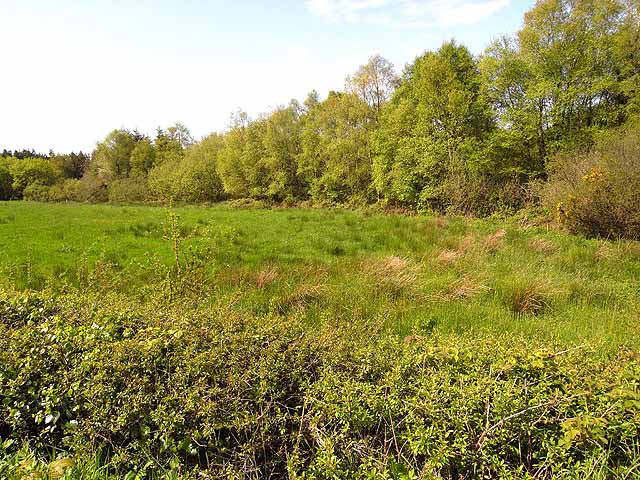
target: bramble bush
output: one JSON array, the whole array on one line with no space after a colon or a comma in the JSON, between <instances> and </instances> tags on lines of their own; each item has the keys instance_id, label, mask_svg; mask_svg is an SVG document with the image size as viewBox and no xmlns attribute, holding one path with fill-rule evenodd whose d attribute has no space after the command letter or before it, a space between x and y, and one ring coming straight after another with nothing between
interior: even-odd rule
<instances>
[{"instance_id":1,"label":"bramble bush","mask_svg":"<svg viewBox=\"0 0 640 480\"><path fill-rule=\"evenodd\" d=\"M640 423L640 357L624 350L610 358L600 357L584 348L547 350L525 340L412 335L403 341L368 324L344 324L328 318L312 328L293 312L286 317L273 312L259 316L235 312L223 303L193 309L190 298L169 302L158 294L141 303L113 293L4 293L0 294L0 436L43 453L59 448L73 455L100 455L118 472L174 468L185 472L197 467L218 478L265 478L270 476L314 479L333 478L550 478L599 471L605 476L623 476L638 467Z\"/></svg>"}]
</instances>

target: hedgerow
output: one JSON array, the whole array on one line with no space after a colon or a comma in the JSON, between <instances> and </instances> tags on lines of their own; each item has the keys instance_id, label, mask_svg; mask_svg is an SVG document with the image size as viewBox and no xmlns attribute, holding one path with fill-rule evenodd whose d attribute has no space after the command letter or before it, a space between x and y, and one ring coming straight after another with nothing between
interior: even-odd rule
<instances>
[{"instance_id":1,"label":"hedgerow","mask_svg":"<svg viewBox=\"0 0 640 480\"><path fill-rule=\"evenodd\" d=\"M62 450L70 456L97 455L107 460L114 472L176 468L183 473L198 469L220 478L452 478L552 478L600 469L606 475L622 475L638 467L640 416L640 364L638 355L624 350L607 358L590 351L590 346L551 349L526 340L441 335L396 337L362 324L343 324L337 319L326 319L312 328L294 313L286 317L273 313L257 316L240 314L221 304L194 308L188 298L170 303L155 297L142 303L114 294L44 293L34 294L1 293L0 299L0 436L44 454Z\"/></svg>"}]
</instances>

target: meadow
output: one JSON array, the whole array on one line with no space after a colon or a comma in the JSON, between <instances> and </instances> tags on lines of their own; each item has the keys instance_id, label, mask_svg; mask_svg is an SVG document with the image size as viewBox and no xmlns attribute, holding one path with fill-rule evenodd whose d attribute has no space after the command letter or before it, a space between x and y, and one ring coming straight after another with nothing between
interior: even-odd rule
<instances>
[{"instance_id":1,"label":"meadow","mask_svg":"<svg viewBox=\"0 0 640 480\"><path fill-rule=\"evenodd\" d=\"M369 209L241 208L241 204L166 207L0 202L0 385L2 389L0 475L18 479L30 474L62 478L68 461L67 478L192 478L507 478L634 478L640 467L640 366L637 355L640 329L640 243L625 241L587 240L520 219L388 215Z\"/></svg>"}]
</instances>

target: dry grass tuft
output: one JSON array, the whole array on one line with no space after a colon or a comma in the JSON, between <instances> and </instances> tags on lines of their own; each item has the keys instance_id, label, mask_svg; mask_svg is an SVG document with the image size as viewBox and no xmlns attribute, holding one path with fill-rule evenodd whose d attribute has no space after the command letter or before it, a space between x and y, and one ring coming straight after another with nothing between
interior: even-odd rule
<instances>
[{"instance_id":1,"label":"dry grass tuft","mask_svg":"<svg viewBox=\"0 0 640 480\"><path fill-rule=\"evenodd\" d=\"M322 298L326 291L326 285L313 285L305 284L297 287L294 292L278 300L277 305L277 311L282 314L286 314L293 309L303 309L318 303Z\"/></svg>"},{"instance_id":2,"label":"dry grass tuft","mask_svg":"<svg viewBox=\"0 0 640 480\"><path fill-rule=\"evenodd\" d=\"M371 276L375 278L375 287L378 292L382 294L388 294L393 298L397 298L415 293L413 290L418 278L419 268L408 259L396 256L391 256L376 260L371 260L365 263L364 270Z\"/></svg>"},{"instance_id":3,"label":"dry grass tuft","mask_svg":"<svg viewBox=\"0 0 640 480\"><path fill-rule=\"evenodd\" d=\"M368 259L361 266L362 270L369 274L378 278L393 276L400 273L407 272L417 272L417 266L409 259L397 256L387 256L387 257L375 259Z\"/></svg>"},{"instance_id":4,"label":"dry grass tuft","mask_svg":"<svg viewBox=\"0 0 640 480\"><path fill-rule=\"evenodd\" d=\"M295 305L302 306L308 306L315 303L321 299L326 290L326 286L322 285L300 285L295 291L290 298L294 301Z\"/></svg>"},{"instance_id":5,"label":"dry grass tuft","mask_svg":"<svg viewBox=\"0 0 640 480\"><path fill-rule=\"evenodd\" d=\"M495 253L503 247L504 243L507 233L505 229L500 229L493 234L489 236L485 239L483 243L484 247L487 251L491 253Z\"/></svg>"},{"instance_id":6,"label":"dry grass tuft","mask_svg":"<svg viewBox=\"0 0 640 480\"><path fill-rule=\"evenodd\" d=\"M490 290L487 286L468 276L464 276L456 280L450 284L446 291L436 294L435 299L442 301L457 301L469 299L477 296Z\"/></svg>"},{"instance_id":7,"label":"dry grass tuft","mask_svg":"<svg viewBox=\"0 0 640 480\"><path fill-rule=\"evenodd\" d=\"M443 265L450 265L454 263L463 256L463 253L457 250L443 250L436 258L437 262Z\"/></svg>"},{"instance_id":8,"label":"dry grass tuft","mask_svg":"<svg viewBox=\"0 0 640 480\"><path fill-rule=\"evenodd\" d=\"M274 283L278 280L279 276L277 267L271 265L264 268L257 273L255 280L255 284L258 289L262 289Z\"/></svg>"},{"instance_id":9,"label":"dry grass tuft","mask_svg":"<svg viewBox=\"0 0 640 480\"><path fill-rule=\"evenodd\" d=\"M410 263L407 259L401 257L395 256L390 256L383 259L381 263L385 271L399 271L407 269Z\"/></svg>"},{"instance_id":10,"label":"dry grass tuft","mask_svg":"<svg viewBox=\"0 0 640 480\"><path fill-rule=\"evenodd\" d=\"M435 217L433 220L434 226L439 229L442 229L446 227L448 223L445 217Z\"/></svg>"},{"instance_id":11,"label":"dry grass tuft","mask_svg":"<svg viewBox=\"0 0 640 480\"><path fill-rule=\"evenodd\" d=\"M599 260L607 260L612 258L616 256L617 252L615 248L610 245L606 243L600 243L595 253L595 257Z\"/></svg>"},{"instance_id":12,"label":"dry grass tuft","mask_svg":"<svg viewBox=\"0 0 640 480\"><path fill-rule=\"evenodd\" d=\"M625 244L622 249L623 256L628 256L636 260L640 260L640 242L631 242Z\"/></svg>"},{"instance_id":13,"label":"dry grass tuft","mask_svg":"<svg viewBox=\"0 0 640 480\"><path fill-rule=\"evenodd\" d=\"M550 308L553 297L561 293L561 292L553 288L547 283L543 281L531 281L513 285L507 298L507 305L514 314L519 315L538 315L544 312Z\"/></svg>"},{"instance_id":14,"label":"dry grass tuft","mask_svg":"<svg viewBox=\"0 0 640 480\"><path fill-rule=\"evenodd\" d=\"M239 267L231 267L220 271L217 275L216 281L221 284L227 284L237 288L240 287L248 282L249 272L245 268Z\"/></svg>"},{"instance_id":15,"label":"dry grass tuft","mask_svg":"<svg viewBox=\"0 0 640 480\"><path fill-rule=\"evenodd\" d=\"M541 238L530 239L527 245L529 249L535 252L547 255L555 253L559 249L556 245L549 241Z\"/></svg>"},{"instance_id":16,"label":"dry grass tuft","mask_svg":"<svg viewBox=\"0 0 640 480\"><path fill-rule=\"evenodd\" d=\"M511 297L510 307L513 313L520 315L531 314L536 315L541 313L548 308L548 303L543 292L539 291L534 285L528 285L526 287L515 289Z\"/></svg>"}]
</instances>

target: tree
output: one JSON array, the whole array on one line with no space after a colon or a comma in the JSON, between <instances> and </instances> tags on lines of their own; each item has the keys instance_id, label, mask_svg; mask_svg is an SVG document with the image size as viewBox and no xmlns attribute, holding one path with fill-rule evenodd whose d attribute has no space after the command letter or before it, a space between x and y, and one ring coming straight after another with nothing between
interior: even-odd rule
<instances>
[{"instance_id":1,"label":"tree","mask_svg":"<svg viewBox=\"0 0 640 480\"><path fill-rule=\"evenodd\" d=\"M309 112L310 111L318 105L320 104L320 97L317 91L314 88L307 96L307 97L303 103L305 112Z\"/></svg>"},{"instance_id":2,"label":"tree","mask_svg":"<svg viewBox=\"0 0 640 480\"><path fill-rule=\"evenodd\" d=\"M178 122L167 129L167 136L170 140L175 141L179 143L184 150L194 144L194 140L188 128L183 124Z\"/></svg>"},{"instance_id":3,"label":"tree","mask_svg":"<svg viewBox=\"0 0 640 480\"><path fill-rule=\"evenodd\" d=\"M223 185L217 170L218 156L224 145L224 138L218 134L211 134L200 142L191 146L188 150L178 172L180 190L179 199L188 202L209 202L218 201L224 198L224 192Z\"/></svg>"},{"instance_id":4,"label":"tree","mask_svg":"<svg viewBox=\"0 0 640 480\"><path fill-rule=\"evenodd\" d=\"M154 142L155 148L155 163L159 165L168 162L177 162L183 157L185 148L183 145L183 140L177 132L166 132L162 129L158 128Z\"/></svg>"},{"instance_id":5,"label":"tree","mask_svg":"<svg viewBox=\"0 0 640 480\"><path fill-rule=\"evenodd\" d=\"M149 188L157 196L163 199L170 199L175 201L196 202L218 201L224 197L223 185L217 171L218 154L224 145L224 138L217 134L213 134L196 143L186 150L184 159L177 162L167 162L152 169L149 175Z\"/></svg>"},{"instance_id":6,"label":"tree","mask_svg":"<svg viewBox=\"0 0 640 480\"><path fill-rule=\"evenodd\" d=\"M77 153L73 152L69 154L53 154L50 158L55 167L59 170L64 178L71 179L80 179L84 174L90 162L90 156L82 152Z\"/></svg>"},{"instance_id":7,"label":"tree","mask_svg":"<svg viewBox=\"0 0 640 480\"><path fill-rule=\"evenodd\" d=\"M628 99L627 104L627 115L630 117L640 113L640 1L636 0L626 0L624 3L624 13L621 27L616 38L614 63L619 67L620 89L624 99Z\"/></svg>"},{"instance_id":8,"label":"tree","mask_svg":"<svg viewBox=\"0 0 640 480\"><path fill-rule=\"evenodd\" d=\"M331 92L328 98L310 110L305 118L302 131L302 151L299 157L298 173L309 187L310 194L314 199L340 203L352 200L363 202L372 200L371 181L372 157L370 137L375 125L375 111L363 100L354 94Z\"/></svg>"},{"instance_id":9,"label":"tree","mask_svg":"<svg viewBox=\"0 0 640 480\"><path fill-rule=\"evenodd\" d=\"M398 84L398 78L391 63L379 55L374 55L369 59L367 63L359 67L355 74L347 78L346 85L348 91L359 96L363 100L378 114L379 114L385 102L389 100Z\"/></svg>"},{"instance_id":10,"label":"tree","mask_svg":"<svg viewBox=\"0 0 640 480\"><path fill-rule=\"evenodd\" d=\"M131 167L131 176L146 176L156 163L156 151L154 146L148 137L144 137L137 142L131 153L130 159Z\"/></svg>"},{"instance_id":11,"label":"tree","mask_svg":"<svg viewBox=\"0 0 640 480\"><path fill-rule=\"evenodd\" d=\"M115 179L128 177L131 169L131 155L136 145L136 139L133 133L125 129L119 129L111 132L102 142L98 143L93 156L94 169L97 176L107 182Z\"/></svg>"},{"instance_id":12,"label":"tree","mask_svg":"<svg viewBox=\"0 0 640 480\"><path fill-rule=\"evenodd\" d=\"M261 118L251 121L245 116L241 116L230 131L225 136L225 144L219 154L218 169L226 193L233 197L240 198L244 197L261 198L267 197L269 181L268 170L263 160L266 156L265 147L263 141L267 125L266 118Z\"/></svg>"},{"instance_id":13,"label":"tree","mask_svg":"<svg viewBox=\"0 0 640 480\"><path fill-rule=\"evenodd\" d=\"M44 187L53 185L59 178L59 173L54 166L49 160L38 158L24 158L26 159L16 160L10 165L10 172L13 180L12 189L18 196L22 196L23 192L29 187L33 185L38 185Z\"/></svg>"},{"instance_id":14,"label":"tree","mask_svg":"<svg viewBox=\"0 0 640 480\"><path fill-rule=\"evenodd\" d=\"M13 182L13 178L9 169L8 165L4 162L0 162L0 200L8 200L12 198L13 192L12 184Z\"/></svg>"},{"instance_id":15,"label":"tree","mask_svg":"<svg viewBox=\"0 0 640 480\"><path fill-rule=\"evenodd\" d=\"M424 208L443 209L449 204L446 182L450 175L459 171L479 169L482 156L482 143L492 125L488 107L481 93L481 81L476 61L466 47L450 42L445 44L436 52L427 52L406 69L402 82L390 102L383 110L380 121L380 128L375 136L376 157L374 163L374 180L377 191L389 201L409 206L420 206Z\"/></svg>"},{"instance_id":16,"label":"tree","mask_svg":"<svg viewBox=\"0 0 640 480\"><path fill-rule=\"evenodd\" d=\"M493 42L485 52L480 61L480 68L482 73L484 93L493 108L495 122L498 128L492 133L490 150L500 171L510 171L533 177L541 174L544 170L544 165L547 154L547 144L546 123L544 113L546 109L546 99L531 95L531 86L533 82L533 75L530 66L520 53L516 41L508 37L504 37Z\"/></svg>"},{"instance_id":17,"label":"tree","mask_svg":"<svg viewBox=\"0 0 640 480\"><path fill-rule=\"evenodd\" d=\"M299 177L297 160L301 150L301 125L300 118L303 108L293 100L288 107L280 107L267 116L263 140L264 154L263 163L268 176L268 182L266 194L269 198L277 200L298 199L305 196L305 189L302 181Z\"/></svg>"}]
</instances>

